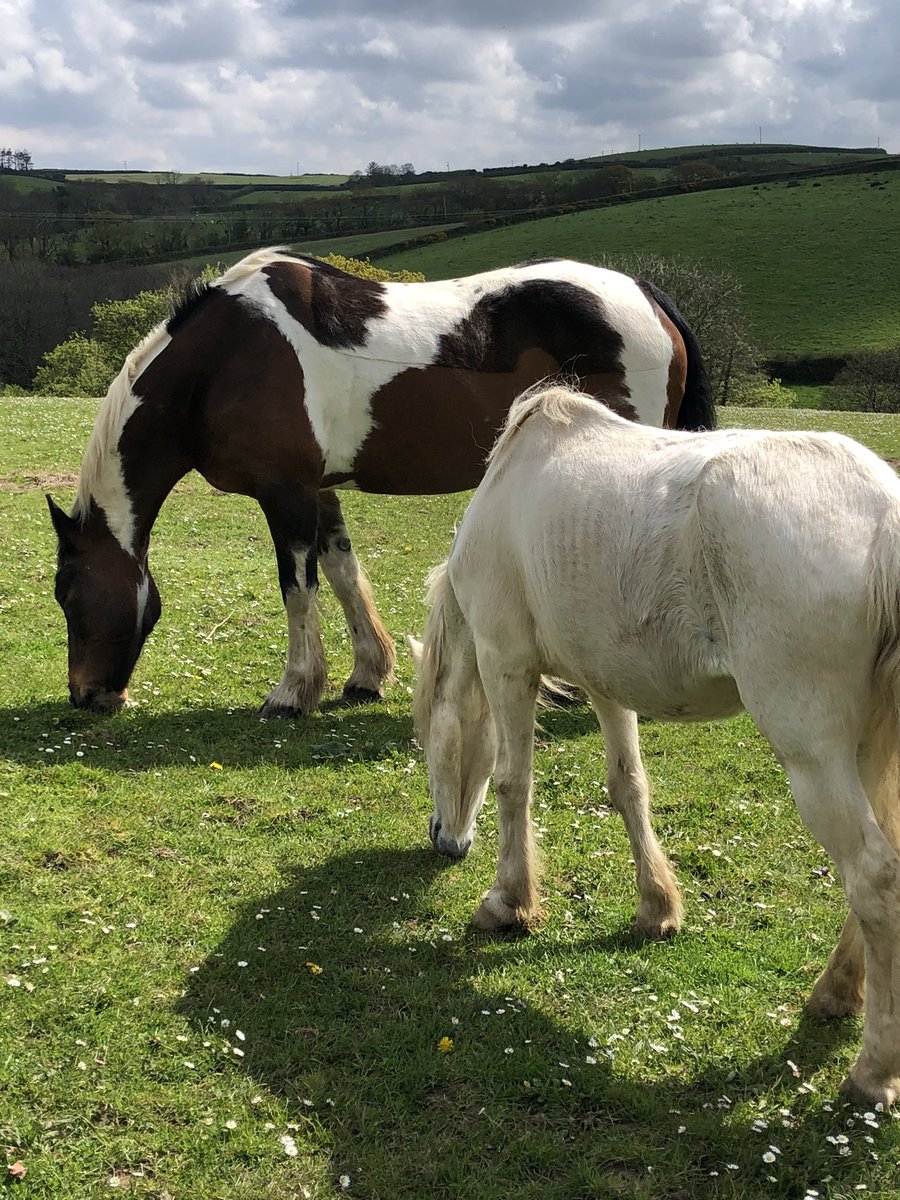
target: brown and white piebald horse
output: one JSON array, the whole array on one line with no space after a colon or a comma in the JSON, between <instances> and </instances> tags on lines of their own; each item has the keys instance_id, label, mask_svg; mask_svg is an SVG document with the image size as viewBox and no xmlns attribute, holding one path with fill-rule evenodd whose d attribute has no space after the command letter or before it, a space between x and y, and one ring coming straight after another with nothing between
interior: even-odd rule
<instances>
[{"instance_id":1,"label":"brown and white piebald horse","mask_svg":"<svg viewBox=\"0 0 900 1200\"><path fill-rule=\"evenodd\" d=\"M473 488L483 476L485 459L515 397L539 381L561 379L644 424L699 429L715 424L709 388L696 339L670 300L653 286L610 270L561 259L529 263L454 280L425 283L380 283L349 275L317 260L276 248L252 254L187 299L130 354L102 404L86 452L71 516L47 498L59 542L56 595L67 619L70 698L76 706L111 711L121 706L138 655L162 608L148 564L149 539L158 510L177 481L195 468L217 489L253 496L261 506L271 531L288 623L288 654L284 675L262 706L263 715L306 713L317 707L326 685L326 667L315 607L319 563L342 605L352 636L355 666L343 692L349 703L378 699L393 669L394 646L374 607L368 582L353 552L335 489L345 487L386 494L437 494Z\"/></svg>"}]
</instances>

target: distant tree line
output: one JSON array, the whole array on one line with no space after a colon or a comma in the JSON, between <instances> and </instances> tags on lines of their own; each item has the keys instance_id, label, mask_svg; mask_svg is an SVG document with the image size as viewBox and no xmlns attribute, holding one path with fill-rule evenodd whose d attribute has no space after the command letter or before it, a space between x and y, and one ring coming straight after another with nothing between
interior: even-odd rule
<instances>
[{"instance_id":1,"label":"distant tree line","mask_svg":"<svg viewBox=\"0 0 900 1200\"><path fill-rule=\"evenodd\" d=\"M0 171L11 171L26 172L32 169L32 159L30 153L26 150L13 150L9 148L0 148Z\"/></svg>"}]
</instances>

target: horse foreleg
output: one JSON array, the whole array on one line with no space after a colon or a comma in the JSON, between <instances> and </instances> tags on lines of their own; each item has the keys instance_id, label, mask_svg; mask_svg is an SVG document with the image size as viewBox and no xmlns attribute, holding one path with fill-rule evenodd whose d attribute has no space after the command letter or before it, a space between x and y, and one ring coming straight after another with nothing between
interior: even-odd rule
<instances>
[{"instance_id":1,"label":"horse foreleg","mask_svg":"<svg viewBox=\"0 0 900 1200\"><path fill-rule=\"evenodd\" d=\"M383 685L392 679L395 657L394 644L381 621L375 606L370 584L353 550L337 497L332 490L319 494L318 552L322 569L343 609L351 637L354 655L354 668L343 689L343 697L346 703L361 704L379 700L383 695Z\"/></svg>"},{"instance_id":2,"label":"horse foreleg","mask_svg":"<svg viewBox=\"0 0 900 1200\"><path fill-rule=\"evenodd\" d=\"M666 937L678 931L682 919L682 906L678 885L670 864L660 847L650 821L649 786L641 758L636 714L594 695L592 702L604 737L607 765L607 785L611 802L623 818L634 858L639 899L635 922L638 929L648 937Z\"/></svg>"},{"instance_id":3,"label":"horse foreleg","mask_svg":"<svg viewBox=\"0 0 900 1200\"><path fill-rule=\"evenodd\" d=\"M286 666L281 680L267 697L260 710L260 716L275 717L307 714L316 708L325 690L327 673L317 614L317 507L315 494L293 487L272 490L259 497L274 542L280 584L288 623L288 649Z\"/></svg>"},{"instance_id":4,"label":"horse foreleg","mask_svg":"<svg viewBox=\"0 0 900 1200\"><path fill-rule=\"evenodd\" d=\"M538 678L487 669L479 654L479 669L496 727L497 747L494 776L499 828L499 857L495 881L484 897L472 921L477 927L490 930L513 926L527 928L539 915L539 903L535 844L531 819L531 800L533 768L534 713L538 684Z\"/></svg>"}]
</instances>

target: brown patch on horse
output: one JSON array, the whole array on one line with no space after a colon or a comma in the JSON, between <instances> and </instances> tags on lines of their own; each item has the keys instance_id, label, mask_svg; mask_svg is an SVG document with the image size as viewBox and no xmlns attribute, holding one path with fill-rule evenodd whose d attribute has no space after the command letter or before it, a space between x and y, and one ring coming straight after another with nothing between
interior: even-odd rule
<instances>
[{"instance_id":1,"label":"brown patch on horse","mask_svg":"<svg viewBox=\"0 0 900 1200\"><path fill-rule=\"evenodd\" d=\"M516 370L523 355L536 348L545 352L556 362L553 374L563 373L581 377L587 374L625 374L622 360L623 338L608 320L603 304L594 293L572 282L552 279L525 279L483 296L457 325L441 337L436 363L448 367L459 367L480 372L503 372Z\"/></svg>"},{"instance_id":2,"label":"brown patch on horse","mask_svg":"<svg viewBox=\"0 0 900 1200\"><path fill-rule=\"evenodd\" d=\"M476 487L483 476L485 459L506 419L510 405L521 392L537 384L560 377L560 364L546 350L532 346L520 355L513 371L485 372L436 365L401 372L374 395L371 406L373 427L354 462L352 477L362 491L403 495L443 494ZM566 374L566 380L628 419L638 419L619 371L576 377ZM325 476L325 486L346 481L344 476ZM460 428L468 431L466 439L459 438Z\"/></svg>"},{"instance_id":3,"label":"brown patch on horse","mask_svg":"<svg viewBox=\"0 0 900 1200\"><path fill-rule=\"evenodd\" d=\"M120 444L126 468L126 482L132 496L146 495L144 472L149 476L163 472L162 455L168 455L178 476L193 465L216 489L257 497L262 489L275 483L291 482L315 488L320 483L324 462L304 406L303 373L295 352L272 321L255 311L239 298L220 291L194 316L189 337L175 338L138 378L134 389L144 398L126 425Z\"/></svg>"},{"instance_id":4,"label":"brown patch on horse","mask_svg":"<svg viewBox=\"0 0 900 1200\"><path fill-rule=\"evenodd\" d=\"M366 325L369 320L381 316L386 310L383 284L300 262L278 262L265 267L263 271L273 295L282 302L290 315L325 347L347 349L364 345L368 335Z\"/></svg>"}]
</instances>

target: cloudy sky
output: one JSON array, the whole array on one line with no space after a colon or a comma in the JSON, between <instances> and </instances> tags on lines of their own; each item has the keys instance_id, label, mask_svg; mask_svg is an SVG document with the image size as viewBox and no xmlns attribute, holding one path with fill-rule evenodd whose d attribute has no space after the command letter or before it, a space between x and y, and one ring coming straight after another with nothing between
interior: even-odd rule
<instances>
[{"instance_id":1,"label":"cloudy sky","mask_svg":"<svg viewBox=\"0 0 900 1200\"><path fill-rule=\"evenodd\" d=\"M891 0L190 0L0 0L0 145L29 150L36 166L263 172L352 171L370 162L413 163L417 170L544 161L654 146L758 140L775 141L884 147L900 153L900 8Z\"/></svg>"}]
</instances>

